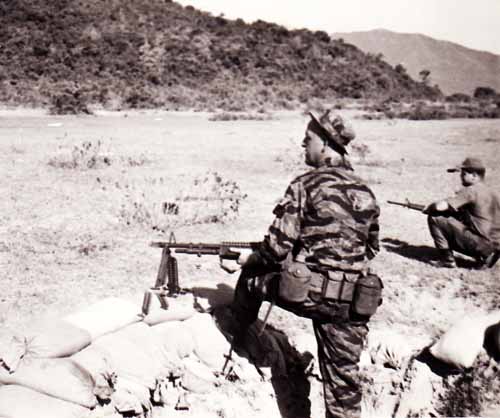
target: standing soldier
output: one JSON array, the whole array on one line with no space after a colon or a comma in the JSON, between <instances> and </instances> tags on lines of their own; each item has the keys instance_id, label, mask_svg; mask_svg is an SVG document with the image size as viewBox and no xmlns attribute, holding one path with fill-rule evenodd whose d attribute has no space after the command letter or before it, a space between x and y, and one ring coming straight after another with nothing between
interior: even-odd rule
<instances>
[{"instance_id":1,"label":"standing soldier","mask_svg":"<svg viewBox=\"0 0 500 418\"><path fill-rule=\"evenodd\" d=\"M368 271L368 260L374 257L379 250L378 235L379 206L373 193L355 174L345 158L347 145L356 135L344 122L342 118L327 111L319 120L312 113L302 145L305 150L305 163L313 168L291 182L283 198L273 211L275 218L258 251L241 255L238 262L243 268L236 287L232 310L236 322L233 344L244 349L246 330L257 318L263 300L271 301L279 306L300 316L311 318L318 347L318 359L324 387L326 418L360 416L361 392L358 363L368 331L368 320L380 302L381 280ZM362 281L374 293L367 299L363 299Z\"/></svg>"},{"instance_id":2,"label":"standing soldier","mask_svg":"<svg viewBox=\"0 0 500 418\"><path fill-rule=\"evenodd\" d=\"M494 266L500 256L500 198L484 181L486 169L481 160L477 158L466 158L460 166L446 170L450 172L460 172L461 181L463 186L454 196L428 205L422 212L428 214L429 231L440 254L438 266L450 268L456 267L453 250L475 258L479 268L490 268Z\"/></svg>"}]
</instances>

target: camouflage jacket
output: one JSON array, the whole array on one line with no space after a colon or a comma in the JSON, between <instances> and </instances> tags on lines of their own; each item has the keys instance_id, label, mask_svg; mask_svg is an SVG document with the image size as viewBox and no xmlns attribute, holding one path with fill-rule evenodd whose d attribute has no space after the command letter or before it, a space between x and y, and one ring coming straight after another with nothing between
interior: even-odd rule
<instances>
[{"instance_id":1,"label":"camouflage jacket","mask_svg":"<svg viewBox=\"0 0 500 418\"><path fill-rule=\"evenodd\" d=\"M263 258L271 262L280 262L291 252L296 259L328 268L347 270L362 270L366 268L367 260L373 258L379 249L378 236L379 230L378 219L380 211L373 192L354 174L342 167L325 164L298 177L291 182L283 198L274 210L275 218L261 247L260 254Z\"/></svg>"}]
</instances>

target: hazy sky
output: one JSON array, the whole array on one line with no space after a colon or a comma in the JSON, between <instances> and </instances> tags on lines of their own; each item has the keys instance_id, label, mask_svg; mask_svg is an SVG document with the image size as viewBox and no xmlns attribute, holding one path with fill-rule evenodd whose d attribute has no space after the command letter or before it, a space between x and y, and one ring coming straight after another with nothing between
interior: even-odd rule
<instances>
[{"instance_id":1,"label":"hazy sky","mask_svg":"<svg viewBox=\"0 0 500 418\"><path fill-rule=\"evenodd\" d=\"M184 5L191 5L198 9L210 12L214 15L224 14L225 18L234 19L240 17L248 23L258 19L281 24L289 28L306 28L316 30L323 30L329 33L359 31L383 28L397 32L425 34L434 38L451 41L470 48L484 50L500 54L500 0L327 0L175 0Z\"/></svg>"}]
</instances>

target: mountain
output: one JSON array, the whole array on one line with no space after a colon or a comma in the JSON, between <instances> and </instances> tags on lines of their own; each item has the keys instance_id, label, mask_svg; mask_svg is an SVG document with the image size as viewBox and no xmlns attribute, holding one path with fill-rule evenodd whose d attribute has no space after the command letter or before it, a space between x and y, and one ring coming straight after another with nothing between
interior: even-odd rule
<instances>
[{"instance_id":1,"label":"mountain","mask_svg":"<svg viewBox=\"0 0 500 418\"><path fill-rule=\"evenodd\" d=\"M353 44L367 53L383 55L383 59L392 65L402 64L413 78L420 79L419 73L423 70L430 70L430 75L429 79L431 84L437 84L445 94L460 93L473 94L475 87L490 87L500 92L500 56L492 53L470 49L454 43L435 39L419 34L398 33L381 29L362 32L335 33L330 36L337 39L341 38L346 42Z\"/></svg>"},{"instance_id":2,"label":"mountain","mask_svg":"<svg viewBox=\"0 0 500 418\"><path fill-rule=\"evenodd\" d=\"M354 46L332 38L323 31L289 30L276 24L259 21L247 25L242 19L230 20L167 0L64 0L50 1L28 0L1 0L0 5L0 102L10 104L50 105L60 109L67 105L74 107L96 104L111 108L134 108L149 107L244 110L250 108L296 108L312 99L331 100L342 97L364 98L431 99L441 96L440 91L415 80L377 57L364 53Z\"/></svg>"}]
</instances>

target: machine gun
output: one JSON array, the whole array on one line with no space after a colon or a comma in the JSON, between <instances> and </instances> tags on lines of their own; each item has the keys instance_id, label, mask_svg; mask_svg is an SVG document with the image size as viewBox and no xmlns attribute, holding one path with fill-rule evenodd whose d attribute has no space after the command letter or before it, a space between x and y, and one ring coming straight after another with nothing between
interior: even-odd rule
<instances>
[{"instance_id":1,"label":"machine gun","mask_svg":"<svg viewBox=\"0 0 500 418\"><path fill-rule=\"evenodd\" d=\"M421 204L413 203L411 203L407 198L405 202L399 202L395 201L387 200L387 203L400 206L406 207L406 208L414 210L419 211L421 212L426 206Z\"/></svg>"},{"instance_id":2,"label":"machine gun","mask_svg":"<svg viewBox=\"0 0 500 418\"><path fill-rule=\"evenodd\" d=\"M179 282L177 259L172 256L172 252L177 253L195 255L199 257L203 255L218 255L220 259L237 260L241 252L233 251L232 248L250 249L255 250L260 246L260 242L234 242L210 243L190 243L176 242L172 232L169 241L161 241L151 242L151 246L163 249L159 268L155 284L145 295L142 308L143 314L147 314L151 298L151 294L155 294L159 298L162 309L168 309L168 303L165 296L175 296L182 292Z\"/></svg>"}]
</instances>

